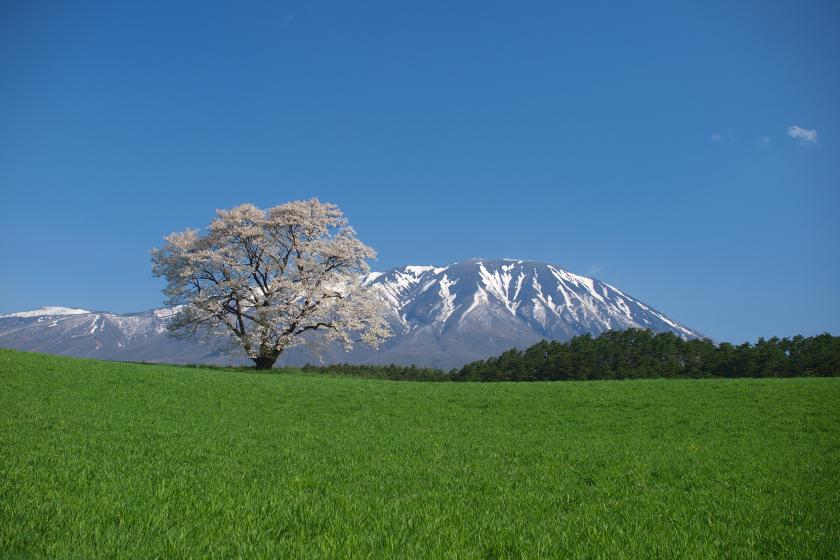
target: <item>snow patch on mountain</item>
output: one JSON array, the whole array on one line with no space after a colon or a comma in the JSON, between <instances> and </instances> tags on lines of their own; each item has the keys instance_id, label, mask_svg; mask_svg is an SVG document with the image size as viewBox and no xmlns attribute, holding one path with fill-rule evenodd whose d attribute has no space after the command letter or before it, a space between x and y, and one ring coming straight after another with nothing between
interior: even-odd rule
<instances>
[{"instance_id":1,"label":"snow patch on mountain","mask_svg":"<svg viewBox=\"0 0 840 560\"><path fill-rule=\"evenodd\" d=\"M438 320L443 323L445 323L455 310L455 297L450 288L458 281L451 281L445 273L439 283L439 293L442 301L441 312L438 316Z\"/></svg>"},{"instance_id":2,"label":"snow patch on mountain","mask_svg":"<svg viewBox=\"0 0 840 560\"><path fill-rule=\"evenodd\" d=\"M0 315L0 318L9 318L14 317L23 318L40 317L69 315L88 314L92 311L76 308L58 307L52 306L54 307L44 307L34 310L18 312L8 314Z\"/></svg>"}]
</instances>

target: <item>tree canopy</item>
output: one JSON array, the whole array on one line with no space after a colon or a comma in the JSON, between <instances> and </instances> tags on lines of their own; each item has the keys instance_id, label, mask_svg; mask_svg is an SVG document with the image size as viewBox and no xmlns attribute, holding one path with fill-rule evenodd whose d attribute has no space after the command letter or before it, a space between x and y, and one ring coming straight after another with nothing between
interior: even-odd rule
<instances>
[{"instance_id":1,"label":"tree canopy","mask_svg":"<svg viewBox=\"0 0 840 560\"><path fill-rule=\"evenodd\" d=\"M825 333L814 337L773 338L735 345L728 343L715 344L710 340L685 340L671 333L655 333L649 330L631 329L623 331L608 331L595 338L588 334L565 341L542 341L525 350L511 349L495 357L473 362L448 372L436 369L396 365L353 365L305 366L304 370L330 374L398 380L433 381L545 381L656 378L664 377L681 378L789 377L812 376L840 376L840 337Z\"/></svg>"},{"instance_id":2,"label":"tree canopy","mask_svg":"<svg viewBox=\"0 0 840 560\"><path fill-rule=\"evenodd\" d=\"M542 341L525 350L511 349L498 356L468 364L450 374L453 380L480 381L621 379L661 377L758 377L823 376L840 376L840 338L826 333L812 337L804 337L759 339L755 344L745 343L738 345L727 343L716 344L708 339L685 340L669 332L658 334L648 330L630 329L622 331L608 331L595 338L588 334L575 337L568 342Z\"/></svg>"},{"instance_id":3,"label":"tree canopy","mask_svg":"<svg viewBox=\"0 0 840 560\"><path fill-rule=\"evenodd\" d=\"M164 247L152 249L153 274L166 279L167 305L177 306L178 311L168 327L173 333L183 336L226 336L238 344L260 369L270 368L284 350L306 341L314 344L313 332L318 331L323 341L340 343L348 348L360 341L376 347L390 334L382 312L380 299L361 283L369 270L368 260L375 258L375 251L360 241L338 207L313 198L305 201L295 201L263 210L249 203L227 210L220 210L205 231L189 229L166 236Z\"/></svg>"}]
</instances>

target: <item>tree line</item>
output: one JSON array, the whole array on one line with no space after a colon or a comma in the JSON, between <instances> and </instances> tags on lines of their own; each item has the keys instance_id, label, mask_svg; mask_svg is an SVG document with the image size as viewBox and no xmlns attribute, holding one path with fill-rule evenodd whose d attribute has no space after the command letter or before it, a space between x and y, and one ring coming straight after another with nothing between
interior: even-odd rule
<instances>
[{"instance_id":1,"label":"tree line","mask_svg":"<svg viewBox=\"0 0 840 560\"><path fill-rule=\"evenodd\" d=\"M830 376L840 376L840 338L827 333L810 337L797 336L790 338L761 338L754 344L715 343L708 339L685 340L669 332L660 333L639 329L630 329L623 331L608 331L596 337L587 334L575 337L568 341L542 341L525 350L511 349L496 357L473 362L447 373L441 370L411 366L337 365L321 367L307 366L303 370L321 372L329 374L400 380L449 381L546 381L657 378L712 378Z\"/></svg>"},{"instance_id":2,"label":"tree line","mask_svg":"<svg viewBox=\"0 0 840 560\"><path fill-rule=\"evenodd\" d=\"M805 337L759 339L755 344L746 343L738 345L727 343L716 344L708 339L685 340L670 332L660 333L639 329L631 329L623 331L608 331L595 338L588 334L575 337L567 342L542 341L523 351L512 349L498 356L468 364L450 375L454 381L508 381L626 379L642 378L763 377L840 376L840 338L827 334Z\"/></svg>"}]
</instances>

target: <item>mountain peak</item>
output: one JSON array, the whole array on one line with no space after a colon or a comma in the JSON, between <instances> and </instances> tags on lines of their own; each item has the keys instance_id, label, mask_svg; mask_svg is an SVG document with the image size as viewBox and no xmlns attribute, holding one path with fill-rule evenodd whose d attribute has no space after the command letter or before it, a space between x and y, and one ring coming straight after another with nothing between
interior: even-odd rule
<instances>
[{"instance_id":1,"label":"mountain peak","mask_svg":"<svg viewBox=\"0 0 840 560\"><path fill-rule=\"evenodd\" d=\"M405 266L392 269L369 280L370 285L378 287L391 305L398 320L405 328L413 323L443 329L466 320L468 316L508 314L528 325L537 334L546 338L566 338L587 332L595 334L613 329L648 328L657 331L670 331L684 338L697 338L698 334L618 289L596 279L570 272L556 265L535 261L511 259L485 259L475 258L441 267L427 266Z\"/></svg>"},{"instance_id":2,"label":"mountain peak","mask_svg":"<svg viewBox=\"0 0 840 560\"><path fill-rule=\"evenodd\" d=\"M12 317L23 318L50 316L90 314L92 312L84 309L51 306L49 307L44 307L34 310L17 312L8 314L0 315L0 318L14 318Z\"/></svg>"}]
</instances>

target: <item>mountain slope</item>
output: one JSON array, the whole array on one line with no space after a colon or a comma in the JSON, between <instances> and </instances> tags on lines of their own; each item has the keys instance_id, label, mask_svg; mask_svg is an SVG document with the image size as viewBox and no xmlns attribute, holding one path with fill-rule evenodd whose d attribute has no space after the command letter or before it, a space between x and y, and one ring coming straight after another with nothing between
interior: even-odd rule
<instances>
[{"instance_id":1,"label":"mountain slope","mask_svg":"<svg viewBox=\"0 0 840 560\"><path fill-rule=\"evenodd\" d=\"M354 363L395 363L450 368L515 347L526 347L542 339L565 340L585 332L595 335L610 329L647 328L659 332L670 331L684 338L694 338L700 335L607 283L572 273L553 265L529 261L475 259L442 267L405 265L383 273L371 273L365 281L380 293L388 305L388 318L394 334L378 352L362 347L348 353L337 347L320 348L316 353L306 346L287 351L279 363L288 364L349 362ZM228 350L222 340L214 343L174 339L166 334L165 324L172 311L164 309L127 315L62 308L46 309L0 316L0 346L61 354L119 360L138 360L183 363L235 364L248 362Z\"/></svg>"},{"instance_id":2,"label":"mountain slope","mask_svg":"<svg viewBox=\"0 0 840 560\"><path fill-rule=\"evenodd\" d=\"M164 308L141 313L121 314L51 307L38 310L4 315L0 315L0 347L72 356L124 361L142 361L172 363L199 363L225 365L241 364L246 362L224 350L226 345L223 341L208 344L198 340L182 340L169 336L166 329L166 322L173 314L172 310Z\"/></svg>"}]
</instances>

